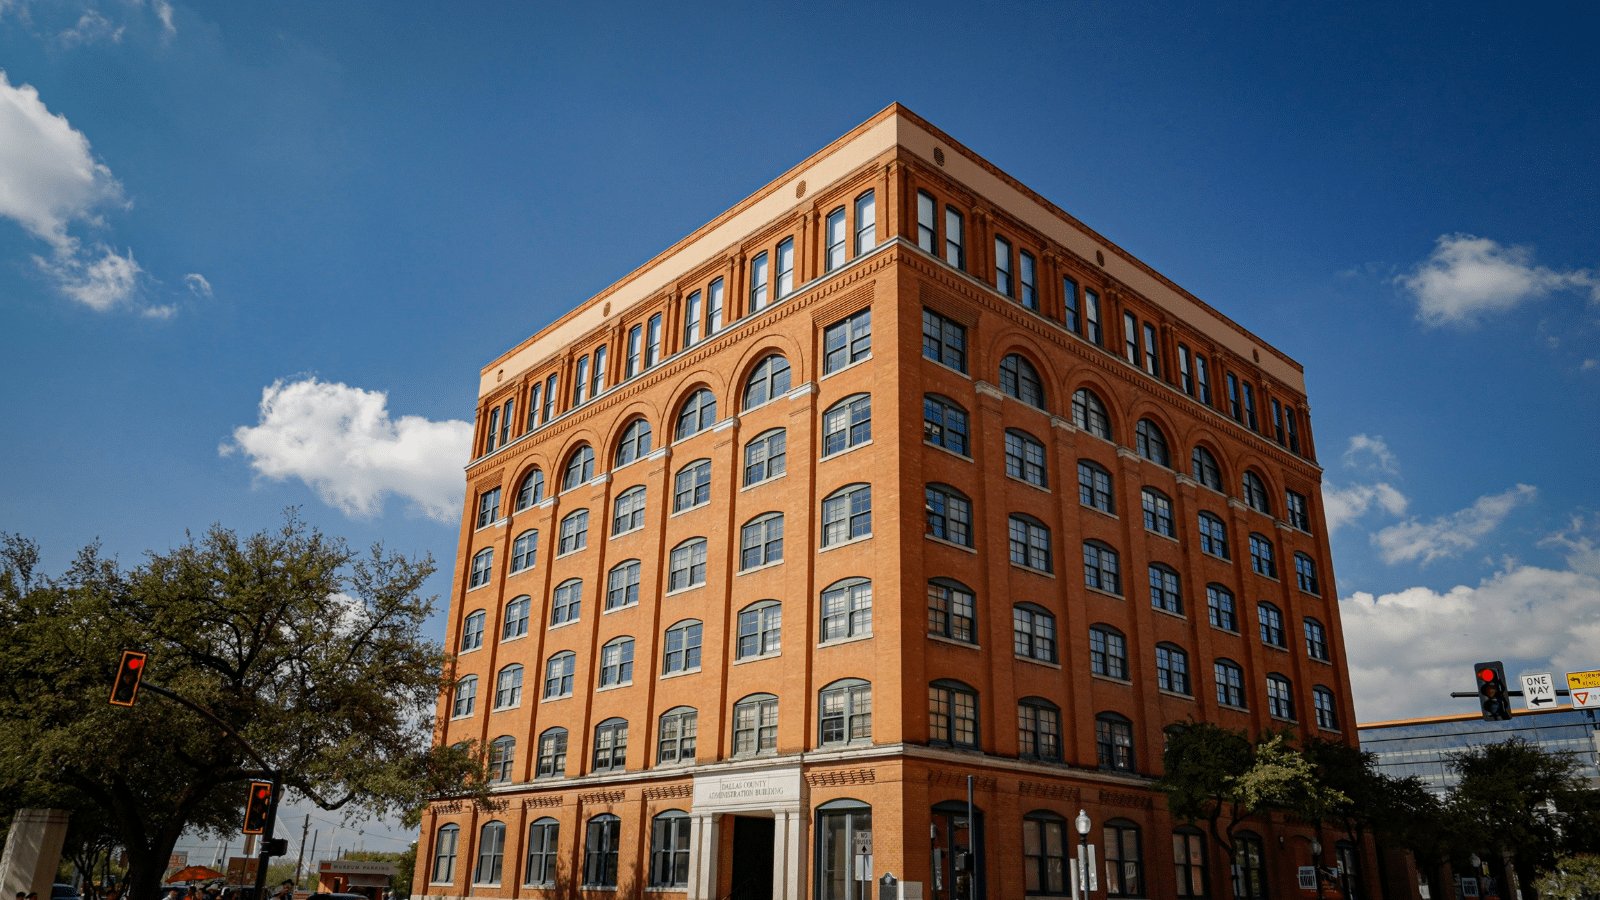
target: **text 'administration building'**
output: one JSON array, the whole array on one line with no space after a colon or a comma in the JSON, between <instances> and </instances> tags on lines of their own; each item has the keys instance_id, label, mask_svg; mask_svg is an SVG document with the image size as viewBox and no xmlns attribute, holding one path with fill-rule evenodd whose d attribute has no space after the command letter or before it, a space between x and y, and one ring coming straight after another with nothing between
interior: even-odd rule
<instances>
[{"instance_id":1,"label":"text 'administration building'","mask_svg":"<svg viewBox=\"0 0 1600 900\"><path fill-rule=\"evenodd\" d=\"M1194 718L1252 730L1292 721L1305 734L1355 738L1301 367L902 107L894 104L484 368L449 627L460 681L441 701L439 740L484 742L502 806L435 803L422 826L416 893L439 897L546 897L591 887L626 896L652 888L696 897L863 898L886 871L941 899L1063 894L1077 811L1087 809L1110 897L1222 897L1235 890L1227 856L1198 831L1173 824L1149 784L1159 772L1163 724ZM1306 828L1266 820L1240 838L1239 896L1291 895L1297 866L1310 863ZM976 828L967 829L966 776L975 776Z\"/></svg>"}]
</instances>

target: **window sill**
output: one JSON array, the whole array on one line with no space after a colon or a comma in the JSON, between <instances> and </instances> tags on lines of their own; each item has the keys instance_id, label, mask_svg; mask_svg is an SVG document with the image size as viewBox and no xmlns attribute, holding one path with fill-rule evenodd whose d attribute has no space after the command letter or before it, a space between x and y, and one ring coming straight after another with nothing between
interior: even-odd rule
<instances>
[{"instance_id":1,"label":"window sill","mask_svg":"<svg viewBox=\"0 0 1600 900\"><path fill-rule=\"evenodd\" d=\"M1269 718L1274 721L1282 722L1290 724L1299 724L1297 719L1289 718L1274 714L1269 714Z\"/></svg>"},{"instance_id":2,"label":"window sill","mask_svg":"<svg viewBox=\"0 0 1600 900\"><path fill-rule=\"evenodd\" d=\"M1119 678L1092 672L1090 674L1092 679L1130 687L1133 685L1130 679Z\"/></svg>"},{"instance_id":3,"label":"window sill","mask_svg":"<svg viewBox=\"0 0 1600 900\"><path fill-rule=\"evenodd\" d=\"M1312 656L1307 656L1308 659L1313 662L1331 666L1332 664L1331 659Z\"/></svg>"},{"instance_id":4,"label":"window sill","mask_svg":"<svg viewBox=\"0 0 1600 900\"><path fill-rule=\"evenodd\" d=\"M1152 605L1152 611L1156 613L1182 621L1187 621L1187 616L1180 612L1174 612L1161 607Z\"/></svg>"},{"instance_id":5,"label":"window sill","mask_svg":"<svg viewBox=\"0 0 1600 900\"><path fill-rule=\"evenodd\" d=\"M782 650L778 651L735 659L732 664L736 666L777 658L782 656Z\"/></svg>"},{"instance_id":6,"label":"window sill","mask_svg":"<svg viewBox=\"0 0 1600 900\"><path fill-rule=\"evenodd\" d=\"M736 572L736 577L740 577L749 574L776 567L782 565L783 561L780 557L780 559L749 567Z\"/></svg>"},{"instance_id":7,"label":"window sill","mask_svg":"<svg viewBox=\"0 0 1600 900\"><path fill-rule=\"evenodd\" d=\"M925 533L924 538L929 541L961 550L969 553L976 554L975 548L970 546L952 541L929 534Z\"/></svg>"},{"instance_id":8,"label":"window sill","mask_svg":"<svg viewBox=\"0 0 1600 900\"><path fill-rule=\"evenodd\" d=\"M1218 554L1202 549L1200 550L1202 555L1231 565L1231 558L1227 556Z\"/></svg>"},{"instance_id":9,"label":"window sill","mask_svg":"<svg viewBox=\"0 0 1600 900\"><path fill-rule=\"evenodd\" d=\"M678 596L684 594L689 593L704 587L705 583L703 580L702 582L696 583L683 587L671 590L663 594L663 598Z\"/></svg>"},{"instance_id":10,"label":"window sill","mask_svg":"<svg viewBox=\"0 0 1600 900\"><path fill-rule=\"evenodd\" d=\"M1059 663L1014 653L1014 659L1020 661L1042 666L1058 670L1063 669Z\"/></svg>"},{"instance_id":11,"label":"window sill","mask_svg":"<svg viewBox=\"0 0 1600 900\"><path fill-rule=\"evenodd\" d=\"M508 570L507 577L513 577L531 571L535 568L536 563L532 563L528 565L517 569Z\"/></svg>"},{"instance_id":12,"label":"window sill","mask_svg":"<svg viewBox=\"0 0 1600 900\"><path fill-rule=\"evenodd\" d=\"M664 680L674 678L700 673L702 670L700 666L687 669L682 669L671 672L664 673L660 676L660 680Z\"/></svg>"},{"instance_id":13,"label":"window sill","mask_svg":"<svg viewBox=\"0 0 1600 900\"><path fill-rule=\"evenodd\" d=\"M669 519L684 515L699 509L710 506L710 501L709 496L707 500L680 509L676 509L669 515Z\"/></svg>"},{"instance_id":14,"label":"window sill","mask_svg":"<svg viewBox=\"0 0 1600 900\"><path fill-rule=\"evenodd\" d=\"M1090 592L1119 600L1126 599L1121 594L1088 585L1085 585L1085 590Z\"/></svg>"},{"instance_id":15,"label":"window sill","mask_svg":"<svg viewBox=\"0 0 1600 900\"><path fill-rule=\"evenodd\" d=\"M520 699L517 703L501 707L496 707L491 710L491 713L498 713L516 710L520 708Z\"/></svg>"},{"instance_id":16,"label":"window sill","mask_svg":"<svg viewBox=\"0 0 1600 900\"><path fill-rule=\"evenodd\" d=\"M1113 512L1108 511L1092 505L1082 503L1080 498L1080 509L1086 511L1114 520L1120 521L1120 517Z\"/></svg>"},{"instance_id":17,"label":"window sill","mask_svg":"<svg viewBox=\"0 0 1600 900\"><path fill-rule=\"evenodd\" d=\"M1020 570L1055 580L1056 576L1052 571L1040 569L1012 561L1009 564L1011 568Z\"/></svg>"},{"instance_id":18,"label":"window sill","mask_svg":"<svg viewBox=\"0 0 1600 900\"><path fill-rule=\"evenodd\" d=\"M570 693L568 694L541 698L540 704L557 702L572 698L574 695Z\"/></svg>"},{"instance_id":19,"label":"window sill","mask_svg":"<svg viewBox=\"0 0 1600 900\"><path fill-rule=\"evenodd\" d=\"M1256 570L1252 566L1252 572L1260 577L1262 577L1271 581L1281 583L1280 579L1273 575L1266 574Z\"/></svg>"},{"instance_id":20,"label":"window sill","mask_svg":"<svg viewBox=\"0 0 1600 900\"><path fill-rule=\"evenodd\" d=\"M1336 734L1343 734L1340 728L1325 726L1320 724L1317 726L1320 731Z\"/></svg>"},{"instance_id":21,"label":"window sill","mask_svg":"<svg viewBox=\"0 0 1600 900\"><path fill-rule=\"evenodd\" d=\"M1196 700L1194 695L1158 688L1158 694L1162 695L1190 701Z\"/></svg>"},{"instance_id":22,"label":"window sill","mask_svg":"<svg viewBox=\"0 0 1600 900\"><path fill-rule=\"evenodd\" d=\"M972 457L963 454L928 440L924 439L923 444L928 447L954 457L965 462L971 463L975 461Z\"/></svg>"},{"instance_id":23,"label":"window sill","mask_svg":"<svg viewBox=\"0 0 1600 900\"><path fill-rule=\"evenodd\" d=\"M477 652L483 648L481 642L479 645L468 649L459 650L456 657L458 657L472 653Z\"/></svg>"},{"instance_id":24,"label":"window sill","mask_svg":"<svg viewBox=\"0 0 1600 900\"><path fill-rule=\"evenodd\" d=\"M639 606L639 601L634 602L621 605L615 607L607 608L602 610L602 615L608 615L636 608Z\"/></svg>"},{"instance_id":25,"label":"window sill","mask_svg":"<svg viewBox=\"0 0 1600 900\"><path fill-rule=\"evenodd\" d=\"M1218 705L1220 708L1232 711L1244 713L1248 713L1249 711L1248 707L1234 705L1229 703L1219 701Z\"/></svg>"},{"instance_id":26,"label":"window sill","mask_svg":"<svg viewBox=\"0 0 1600 900\"><path fill-rule=\"evenodd\" d=\"M928 640L965 649L975 651L980 651L981 647L976 643L952 638L941 635L929 633L925 635Z\"/></svg>"},{"instance_id":27,"label":"window sill","mask_svg":"<svg viewBox=\"0 0 1600 900\"><path fill-rule=\"evenodd\" d=\"M587 549L586 541L583 545L563 552L558 552L554 558L558 560L581 553Z\"/></svg>"},{"instance_id":28,"label":"window sill","mask_svg":"<svg viewBox=\"0 0 1600 900\"><path fill-rule=\"evenodd\" d=\"M468 720L474 717L475 711L459 715L453 715L448 721L461 721Z\"/></svg>"},{"instance_id":29,"label":"window sill","mask_svg":"<svg viewBox=\"0 0 1600 900\"><path fill-rule=\"evenodd\" d=\"M1176 544L1181 543L1175 535L1166 533L1155 529L1151 529L1147 527L1145 530L1148 535L1151 535L1171 541Z\"/></svg>"},{"instance_id":30,"label":"window sill","mask_svg":"<svg viewBox=\"0 0 1600 900\"><path fill-rule=\"evenodd\" d=\"M740 493L754 489L784 478L788 472L786 471L777 475L770 476L762 480L750 483L745 485L739 489Z\"/></svg>"},{"instance_id":31,"label":"window sill","mask_svg":"<svg viewBox=\"0 0 1600 900\"><path fill-rule=\"evenodd\" d=\"M562 622L549 625L546 630L547 632L577 624L581 620L575 616L574 618L568 619Z\"/></svg>"},{"instance_id":32,"label":"window sill","mask_svg":"<svg viewBox=\"0 0 1600 900\"><path fill-rule=\"evenodd\" d=\"M611 537L614 540L632 534L639 532L644 530L644 525L642 524L625 530L612 532Z\"/></svg>"},{"instance_id":33,"label":"window sill","mask_svg":"<svg viewBox=\"0 0 1600 900\"><path fill-rule=\"evenodd\" d=\"M1240 637L1242 632L1214 624L1210 624L1212 629L1234 637Z\"/></svg>"},{"instance_id":34,"label":"window sill","mask_svg":"<svg viewBox=\"0 0 1600 900\"><path fill-rule=\"evenodd\" d=\"M864 535L859 536L821 547L817 552L819 554L871 540L873 534L869 533Z\"/></svg>"},{"instance_id":35,"label":"window sill","mask_svg":"<svg viewBox=\"0 0 1600 900\"><path fill-rule=\"evenodd\" d=\"M1318 592L1314 591L1309 591L1303 588L1299 588L1299 592L1301 593L1319 600L1323 599L1322 595Z\"/></svg>"},{"instance_id":36,"label":"window sill","mask_svg":"<svg viewBox=\"0 0 1600 900\"><path fill-rule=\"evenodd\" d=\"M594 692L595 694L617 690L633 686L633 681L630 680L625 682L597 687Z\"/></svg>"},{"instance_id":37,"label":"window sill","mask_svg":"<svg viewBox=\"0 0 1600 900\"><path fill-rule=\"evenodd\" d=\"M875 442L871 438L846 447L831 454L820 458L819 462L827 462L849 454L859 449L870 446Z\"/></svg>"},{"instance_id":38,"label":"window sill","mask_svg":"<svg viewBox=\"0 0 1600 900\"><path fill-rule=\"evenodd\" d=\"M508 637L503 637L498 643L502 645L518 641L527 637L527 632L526 632Z\"/></svg>"},{"instance_id":39,"label":"window sill","mask_svg":"<svg viewBox=\"0 0 1600 900\"><path fill-rule=\"evenodd\" d=\"M1024 485L1030 488L1035 489L1047 494L1053 493L1048 487L1007 473L1005 476L1007 480Z\"/></svg>"},{"instance_id":40,"label":"window sill","mask_svg":"<svg viewBox=\"0 0 1600 900\"><path fill-rule=\"evenodd\" d=\"M923 354L920 358L928 363L936 366L970 381L972 380L971 376L967 373L961 370L945 364L938 360L933 359Z\"/></svg>"},{"instance_id":41,"label":"window sill","mask_svg":"<svg viewBox=\"0 0 1600 900\"><path fill-rule=\"evenodd\" d=\"M874 636L870 633L855 635L822 641L819 641L816 646L818 649L869 640Z\"/></svg>"},{"instance_id":42,"label":"window sill","mask_svg":"<svg viewBox=\"0 0 1600 900\"><path fill-rule=\"evenodd\" d=\"M818 380L823 381L829 378L847 371L872 360L872 355L870 351L867 354L860 358L847 363L822 375Z\"/></svg>"},{"instance_id":43,"label":"window sill","mask_svg":"<svg viewBox=\"0 0 1600 900\"><path fill-rule=\"evenodd\" d=\"M492 583L493 579L491 579L475 586L469 586L466 593L470 593L483 588L487 587Z\"/></svg>"},{"instance_id":44,"label":"window sill","mask_svg":"<svg viewBox=\"0 0 1600 900\"><path fill-rule=\"evenodd\" d=\"M509 523L510 517L506 516L475 528L473 533L476 534L483 531L495 529L503 527Z\"/></svg>"},{"instance_id":45,"label":"window sill","mask_svg":"<svg viewBox=\"0 0 1600 900\"><path fill-rule=\"evenodd\" d=\"M1287 646L1278 645L1263 641L1263 648L1270 650L1284 653L1286 654L1290 652Z\"/></svg>"}]
</instances>

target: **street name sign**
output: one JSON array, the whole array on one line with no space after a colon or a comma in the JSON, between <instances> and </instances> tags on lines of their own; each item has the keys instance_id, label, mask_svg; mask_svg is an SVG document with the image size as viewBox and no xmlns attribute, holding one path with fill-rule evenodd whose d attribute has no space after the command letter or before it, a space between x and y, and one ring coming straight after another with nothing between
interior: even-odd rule
<instances>
[{"instance_id":1,"label":"street name sign","mask_svg":"<svg viewBox=\"0 0 1600 900\"><path fill-rule=\"evenodd\" d=\"M1581 709L1588 708L1600 708L1600 670L1579 672L1568 672L1566 677L1573 708Z\"/></svg>"},{"instance_id":2,"label":"street name sign","mask_svg":"<svg viewBox=\"0 0 1600 900\"><path fill-rule=\"evenodd\" d=\"M1541 674L1521 676L1522 691L1528 710L1556 709L1557 705L1555 684L1551 673L1541 673Z\"/></svg>"}]
</instances>

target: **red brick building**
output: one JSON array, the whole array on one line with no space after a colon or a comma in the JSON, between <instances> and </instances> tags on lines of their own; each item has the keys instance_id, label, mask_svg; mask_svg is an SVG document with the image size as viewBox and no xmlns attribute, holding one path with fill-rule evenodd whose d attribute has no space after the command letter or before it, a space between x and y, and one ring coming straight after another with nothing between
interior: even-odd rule
<instances>
[{"instance_id":1,"label":"red brick building","mask_svg":"<svg viewBox=\"0 0 1600 900\"><path fill-rule=\"evenodd\" d=\"M436 803L423 824L415 892L433 897L533 897L661 891L696 898L866 898L887 871L932 899L1062 894L1076 814L1088 812L1108 896L1226 896L1231 861L1206 837L1172 822L1150 784L1159 773L1163 725L1192 717L1253 731L1277 723L1354 742L1353 719L1302 367L901 106L892 105L484 368L449 624L459 683L439 703L439 741L482 741L495 774L498 810ZM1243 896L1290 895L1309 856L1307 828L1263 820L1244 842ZM971 832L977 836L970 871L960 872ZM969 774L977 827L966 828Z\"/></svg>"}]
</instances>

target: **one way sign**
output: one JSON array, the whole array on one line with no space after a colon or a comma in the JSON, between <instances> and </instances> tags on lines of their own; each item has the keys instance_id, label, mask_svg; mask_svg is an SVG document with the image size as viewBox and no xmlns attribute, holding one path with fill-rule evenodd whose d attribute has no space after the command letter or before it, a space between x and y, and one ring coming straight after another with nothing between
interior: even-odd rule
<instances>
[{"instance_id":1,"label":"one way sign","mask_svg":"<svg viewBox=\"0 0 1600 900\"><path fill-rule=\"evenodd\" d=\"M1551 672L1532 675L1522 675L1521 680L1523 695L1529 710L1555 709L1557 704L1554 682Z\"/></svg>"}]
</instances>

